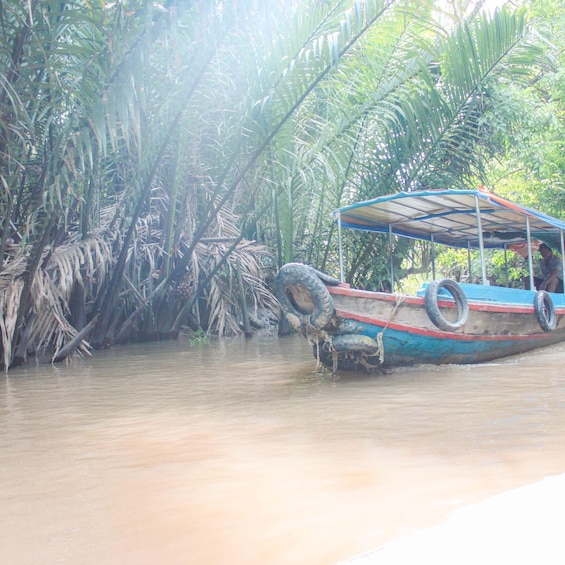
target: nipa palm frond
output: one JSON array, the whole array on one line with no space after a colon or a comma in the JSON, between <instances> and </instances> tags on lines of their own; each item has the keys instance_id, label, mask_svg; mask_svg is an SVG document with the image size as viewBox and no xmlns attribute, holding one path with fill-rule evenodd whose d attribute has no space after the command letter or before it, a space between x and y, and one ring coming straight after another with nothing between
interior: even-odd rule
<instances>
[{"instance_id":1,"label":"nipa palm frond","mask_svg":"<svg viewBox=\"0 0 565 565\"><path fill-rule=\"evenodd\" d=\"M30 349L35 352L46 351L55 356L61 347L76 336L78 332L67 319L71 294L74 285L79 284L85 289L87 296L95 296L98 287L104 280L113 263L111 243L102 232L84 240L76 238L54 250L47 263L43 268L38 269L31 285L31 296L34 314L30 320L29 335ZM5 265L0 277L0 328L2 335L2 363L9 367L13 357L13 339L17 315L27 262L26 258L18 258L12 260ZM77 348L83 352L88 351L88 344L84 342Z\"/></svg>"},{"instance_id":2,"label":"nipa palm frond","mask_svg":"<svg viewBox=\"0 0 565 565\"><path fill-rule=\"evenodd\" d=\"M0 289L0 328L2 343L2 348L0 360L2 366L9 367L12 359L12 354L13 338L17 320L17 315L20 298L24 284L23 278L18 277L9 284L3 285ZM5 281L5 270L1 276Z\"/></svg>"}]
</instances>

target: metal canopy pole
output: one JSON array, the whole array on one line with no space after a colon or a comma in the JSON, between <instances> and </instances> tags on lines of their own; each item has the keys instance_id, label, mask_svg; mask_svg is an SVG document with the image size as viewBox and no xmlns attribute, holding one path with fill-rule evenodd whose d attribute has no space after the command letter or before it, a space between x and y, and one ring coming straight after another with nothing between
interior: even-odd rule
<instances>
[{"instance_id":1,"label":"metal canopy pole","mask_svg":"<svg viewBox=\"0 0 565 565\"><path fill-rule=\"evenodd\" d=\"M504 244L504 255L505 275L505 279L506 287L510 286L509 285L509 274L508 261L507 250L507 246L508 245Z\"/></svg>"},{"instance_id":2,"label":"metal canopy pole","mask_svg":"<svg viewBox=\"0 0 565 565\"><path fill-rule=\"evenodd\" d=\"M565 250L565 244L563 241L563 230L559 230L559 234L561 241L561 280L563 280L563 276L565 276L565 253L562 252ZM565 292L565 282L563 285L563 292Z\"/></svg>"},{"instance_id":3,"label":"metal canopy pole","mask_svg":"<svg viewBox=\"0 0 565 565\"><path fill-rule=\"evenodd\" d=\"M484 254L484 244L482 230L482 226L479 201L477 196L475 196L475 202L477 225L479 242L480 256L481 264L482 282L483 286L487 284L486 268Z\"/></svg>"},{"instance_id":4,"label":"metal canopy pole","mask_svg":"<svg viewBox=\"0 0 565 565\"><path fill-rule=\"evenodd\" d=\"M534 278L534 273L532 256L531 241L531 236L529 218L530 217L526 216L526 235L527 239L528 259L528 265L530 281L530 289L535 291Z\"/></svg>"},{"instance_id":5,"label":"metal canopy pole","mask_svg":"<svg viewBox=\"0 0 565 565\"><path fill-rule=\"evenodd\" d=\"M339 262L340 278L340 282L344 283L343 260L342 234L341 215L339 209L337 213L338 237Z\"/></svg>"},{"instance_id":6,"label":"metal canopy pole","mask_svg":"<svg viewBox=\"0 0 565 565\"><path fill-rule=\"evenodd\" d=\"M390 265L391 289L391 293L394 293L394 268L392 252L393 248L392 244L393 240L392 226L389 223L389 253Z\"/></svg>"},{"instance_id":7,"label":"metal canopy pole","mask_svg":"<svg viewBox=\"0 0 565 565\"><path fill-rule=\"evenodd\" d=\"M471 283L472 281L472 269L471 252L471 248L469 240L468 242L467 249L468 253L467 257L468 263L468 280L467 282Z\"/></svg>"},{"instance_id":8,"label":"metal canopy pole","mask_svg":"<svg viewBox=\"0 0 565 565\"><path fill-rule=\"evenodd\" d=\"M432 232L431 237L431 249L432 269L432 278L434 281L436 277L435 266L435 253L434 236Z\"/></svg>"}]
</instances>

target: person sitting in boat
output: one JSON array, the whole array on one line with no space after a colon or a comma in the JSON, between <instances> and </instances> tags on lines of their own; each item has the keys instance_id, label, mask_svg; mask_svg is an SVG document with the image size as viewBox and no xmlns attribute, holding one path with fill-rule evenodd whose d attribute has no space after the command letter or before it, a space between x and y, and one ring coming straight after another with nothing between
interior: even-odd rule
<instances>
[{"instance_id":1,"label":"person sitting in boat","mask_svg":"<svg viewBox=\"0 0 565 565\"><path fill-rule=\"evenodd\" d=\"M538 250L542 257L538 263L538 268L540 277L534 277L534 282L537 290L544 290L548 292L563 292L563 282L562 263L561 258L553 254L553 250L544 243L540 243Z\"/></svg>"}]
</instances>

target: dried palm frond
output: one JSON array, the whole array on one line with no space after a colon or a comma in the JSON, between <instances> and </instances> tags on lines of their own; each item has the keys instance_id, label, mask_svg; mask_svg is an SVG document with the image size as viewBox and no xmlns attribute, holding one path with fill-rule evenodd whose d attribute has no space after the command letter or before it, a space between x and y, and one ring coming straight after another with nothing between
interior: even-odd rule
<instances>
[{"instance_id":1,"label":"dried palm frond","mask_svg":"<svg viewBox=\"0 0 565 565\"><path fill-rule=\"evenodd\" d=\"M74 284L80 284L91 297L104 280L113 262L111 243L104 233L100 232L87 239L72 238L66 243L56 248L50 255L46 265L37 270L31 285L31 297L34 315L28 328L30 348L34 351L49 351L55 356L60 349L77 335L77 331L67 319L71 294ZM0 275L0 329L2 336L2 362L4 366L9 367L13 357L14 345L13 341L15 328L27 261L26 257L19 257L8 262ZM78 352L88 352L89 346L85 340L78 345ZM44 257L51 251L46 250Z\"/></svg>"},{"instance_id":2,"label":"dried palm frond","mask_svg":"<svg viewBox=\"0 0 565 565\"><path fill-rule=\"evenodd\" d=\"M44 271L40 271L34 281L35 290L34 294L35 300L36 317L33 321L33 327L31 333L31 340L36 351L52 352L53 359L65 344L76 337L78 332L68 321L66 317L68 305L66 298L59 288L57 288L53 280ZM78 346L79 352L88 352L89 348L87 342L83 340ZM37 287L41 287L41 293L37 294Z\"/></svg>"},{"instance_id":3,"label":"dried palm frond","mask_svg":"<svg viewBox=\"0 0 565 565\"><path fill-rule=\"evenodd\" d=\"M12 357L12 348L13 338L17 320L17 315L20 298L24 283L23 278L18 278L10 284L4 287L0 291L0 329L2 341L2 363L5 367L9 367Z\"/></svg>"},{"instance_id":4,"label":"dried palm frond","mask_svg":"<svg viewBox=\"0 0 565 565\"><path fill-rule=\"evenodd\" d=\"M261 308L277 313L279 308L276 299L270 291L265 282L265 273L266 269L262 261L270 257L270 253L265 246L249 241L242 241L236 248L225 265L211 280L208 288L204 293L208 308L208 330L221 335L234 335L242 332L241 323L243 314L241 300L244 295L247 304L251 304L255 313ZM223 258L228 249L224 243L209 243L196 246L193 262L205 274L211 272ZM244 283L244 289L240 288L238 278L238 269Z\"/></svg>"},{"instance_id":5,"label":"dried palm frond","mask_svg":"<svg viewBox=\"0 0 565 565\"><path fill-rule=\"evenodd\" d=\"M103 280L109 272L114 261L111 243L106 233L100 231L95 233L87 239L81 239L76 236L63 245L56 248L45 267L45 271L60 288L62 297L68 298L74 283L78 282L87 290Z\"/></svg>"}]
</instances>

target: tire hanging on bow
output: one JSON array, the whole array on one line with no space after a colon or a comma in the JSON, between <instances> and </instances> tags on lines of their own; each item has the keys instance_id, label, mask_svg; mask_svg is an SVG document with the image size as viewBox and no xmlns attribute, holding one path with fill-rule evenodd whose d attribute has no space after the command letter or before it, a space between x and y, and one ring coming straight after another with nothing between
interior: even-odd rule
<instances>
[{"instance_id":1,"label":"tire hanging on bow","mask_svg":"<svg viewBox=\"0 0 565 565\"><path fill-rule=\"evenodd\" d=\"M283 311L291 325L297 329L301 329L310 327L316 330L322 330L328 325L335 315L335 311L332 299L326 286L315 269L300 263L287 263L279 270L274 284L275 294L281 305ZM332 284L335 279L326 278L328 284Z\"/></svg>"}]
</instances>

